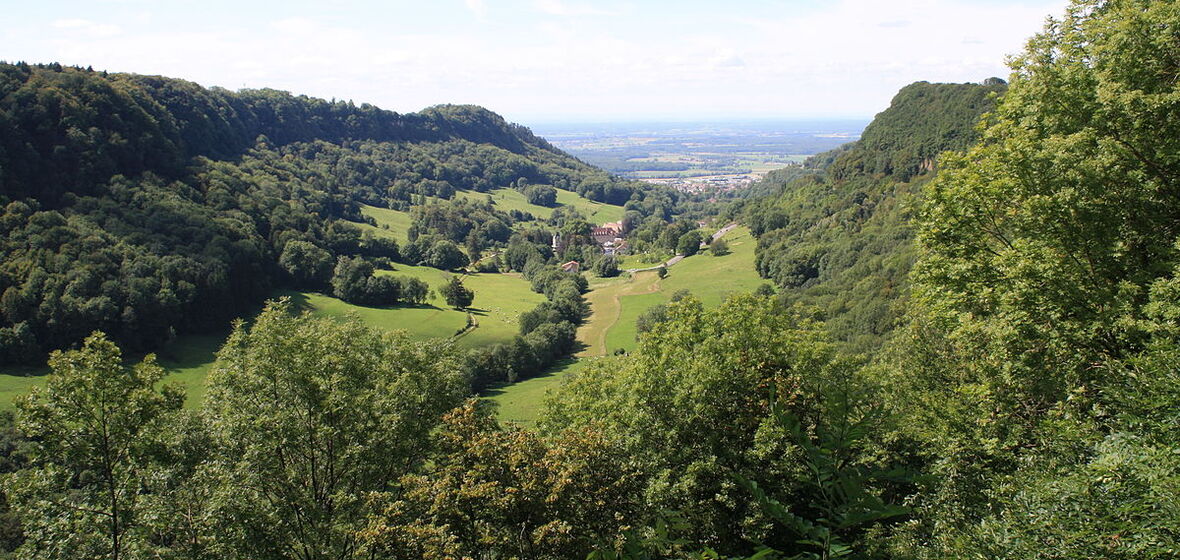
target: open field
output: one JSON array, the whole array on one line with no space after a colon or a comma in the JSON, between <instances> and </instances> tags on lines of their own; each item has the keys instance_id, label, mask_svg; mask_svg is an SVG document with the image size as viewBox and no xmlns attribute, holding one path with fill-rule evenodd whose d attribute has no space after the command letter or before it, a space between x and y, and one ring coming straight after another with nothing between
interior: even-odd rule
<instances>
[{"instance_id":1,"label":"open field","mask_svg":"<svg viewBox=\"0 0 1180 560\"><path fill-rule=\"evenodd\" d=\"M627 255L617 257L618 267L622 270L634 268L644 268L652 266L656 266L668 260L672 255L666 255L650 253L641 253L643 254Z\"/></svg>"},{"instance_id":2,"label":"open field","mask_svg":"<svg viewBox=\"0 0 1180 560\"><path fill-rule=\"evenodd\" d=\"M763 282L754 269L754 250L756 243L746 227L737 227L723 237L730 246L731 253L717 258L706 251L684 259L669 269L668 277L660 279L655 271L641 272L608 279L593 279L587 296L593 315L579 328L578 339L586 345L576 361L567 362L543 376L487 390L483 396L498 405L497 414L500 420L530 425L535 422L543 401L549 391L560 384L563 377L580 370L593 360L611 353L617 349L632 350L637 346L635 322L641 313L652 306L667 302L678 290L687 289L706 306L717 306L730 294L754 291Z\"/></svg>"},{"instance_id":3,"label":"open field","mask_svg":"<svg viewBox=\"0 0 1180 560\"><path fill-rule=\"evenodd\" d=\"M408 239L408 233L411 223L410 213L406 212L370 206L361 204L362 215L373 218L378 223L376 227L366 224L355 224L364 231L371 231L376 235L391 238L400 243L405 243Z\"/></svg>"},{"instance_id":4,"label":"open field","mask_svg":"<svg viewBox=\"0 0 1180 560\"><path fill-rule=\"evenodd\" d=\"M654 295L659 289L659 278L655 271L620 276L615 278L598 280L591 284L592 291L586 296L591 308L592 316L578 329L578 339L586 345L585 349L579 353L579 357L603 356L608 353L607 342L608 333L618 320L622 311L622 297L636 297Z\"/></svg>"},{"instance_id":5,"label":"open field","mask_svg":"<svg viewBox=\"0 0 1180 560\"><path fill-rule=\"evenodd\" d=\"M341 318L354 314L370 326L387 331L406 330L414 340L451 337L466 325L466 313L450 308L436 292L426 304L417 306L375 307L356 306L326 295L307 292L283 291L276 294L291 297L297 305L317 315ZM543 296L532 291L528 282L516 274L471 274L464 277L464 284L476 293L470 310L479 326L461 337L457 342L460 347L469 348L510 340L518 331L518 316L546 300ZM435 268L400 265L393 271L378 271L382 274L416 277L426 282L436 291L451 275Z\"/></svg>"},{"instance_id":6,"label":"open field","mask_svg":"<svg viewBox=\"0 0 1180 560\"><path fill-rule=\"evenodd\" d=\"M523 193L514 189L506 188L493 190L486 193L470 191L460 191L455 196L472 200L486 200L490 195L497 210L506 211L517 210L530 213L542 219L548 219L555 209L529 203ZM575 208L586 217L589 222L597 224L621 220L624 212L622 206L616 206L588 200L573 192L560 189L556 189L558 207L565 206L571 206Z\"/></svg>"},{"instance_id":7,"label":"open field","mask_svg":"<svg viewBox=\"0 0 1180 560\"><path fill-rule=\"evenodd\" d=\"M542 404L551 390L559 386L566 376L584 369L593 359L575 359L564 361L542 375L512 384L490 388L483 393L483 397L488 401L495 403L497 416L500 421L516 423L527 426L532 426L539 416Z\"/></svg>"},{"instance_id":8,"label":"open field","mask_svg":"<svg viewBox=\"0 0 1180 560\"><path fill-rule=\"evenodd\" d=\"M686 258L667 270L669 275L661 281L654 271L634 273L630 288L622 283L606 286L592 303L594 315L580 333L584 332L588 338L584 339L594 350L594 355L603 355L618 349L632 350L636 345L636 319L649 307L668 301L676 291L687 290L709 307L718 305L731 294L754 291L763 281L754 270L754 251L756 242L746 227L738 227L723 237L729 245L731 253L716 258L706 250L694 256ZM594 308L594 301L602 301L603 305Z\"/></svg>"},{"instance_id":9,"label":"open field","mask_svg":"<svg viewBox=\"0 0 1180 560\"><path fill-rule=\"evenodd\" d=\"M212 366L217 352L228 333L206 335L182 335L157 352L157 363L169 373L162 383L178 383L184 388L186 395L185 406L189 408L197 406L204 399L205 389L204 380ZM43 386L48 367L39 368L17 368L0 372L0 410L11 410L16 398L27 393L33 386ZM139 355L127 356L134 362L143 358Z\"/></svg>"},{"instance_id":10,"label":"open field","mask_svg":"<svg viewBox=\"0 0 1180 560\"><path fill-rule=\"evenodd\" d=\"M636 179L669 178L687 179L713 175L738 175L761 173L805 160L809 156L829 150L856 139L866 124L862 119L818 121L813 120L729 122L631 123L596 124L584 123L553 124L538 126L534 130L558 147L588 163L627 177Z\"/></svg>"},{"instance_id":11,"label":"open field","mask_svg":"<svg viewBox=\"0 0 1180 560\"><path fill-rule=\"evenodd\" d=\"M352 223L363 231L369 231L375 235L393 239L400 243L408 242L408 233L411 223L411 216L409 212L376 207L362 204L361 209L363 215L374 219L376 226L365 223ZM548 219L555 209L529 203L522 192L510 188L503 188L484 193L473 191L457 191L456 198L482 202L490 197L496 209L506 212L513 210L527 212L541 219ZM557 189L557 207L568 206L575 208L586 217L589 222L599 224L621 220L625 211L621 207L588 200L570 191Z\"/></svg>"},{"instance_id":12,"label":"open field","mask_svg":"<svg viewBox=\"0 0 1180 560\"><path fill-rule=\"evenodd\" d=\"M466 313L448 308L436 292L430 304L412 307L373 308L352 305L323 294L290 290L278 290L271 297L290 297L297 306L316 315L341 318L354 314L371 327L386 330L407 330L412 339L449 338L466 325ZM518 331L518 316L545 300L544 296L532 291L528 282L516 274L472 274L464 278L464 284L475 292L472 312L479 326L458 339L456 343L460 348L470 348L511 340ZM157 352L158 361L169 373L164 383L179 382L187 393L186 407L198 406L206 394L204 381L214 361L216 352L226 338L226 333L181 336ZM43 384L47 368L23 368L0 373L0 410L10 409L16 397L25 393L32 387ZM446 281L448 273L433 268L398 265L396 271L380 271L384 274L412 276L424 280L434 289ZM141 356L130 356L137 361Z\"/></svg>"}]
</instances>

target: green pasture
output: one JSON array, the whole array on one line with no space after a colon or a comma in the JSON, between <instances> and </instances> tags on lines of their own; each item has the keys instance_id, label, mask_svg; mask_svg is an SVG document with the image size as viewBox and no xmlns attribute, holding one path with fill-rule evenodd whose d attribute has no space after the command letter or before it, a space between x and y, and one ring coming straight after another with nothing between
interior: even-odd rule
<instances>
[{"instance_id":1,"label":"green pasture","mask_svg":"<svg viewBox=\"0 0 1180 560\"><path fill-rule=\"evenodd\" d=\"M707 249L668 268L667 278L659 279L655 271L634 273L632 280L612 283L603 286L604 291L592 299L593 316L582 332L589 336L601 337L601 343L587 341L598 356L620 349L630 350L636 346L636 319L649 307L668 301L676 291L687 290L709 307L718 305L731 294L751 292L764 282L754 269L754 251L756 242L746 227L738 227L723 237L730 247L730 254L714 257Z\"/></svg>"},{"instance_id":2,"label":"green pasture","mask_svg":"<svg viewBox=\"0 0 1180 560\"><path fill-rule=\"evenodd\" d=\"M370 231L376 235L393 239L400 243L405 243L408 239L408 233L411 223L411 218L408 212L370 206L361 204L361 211L364 216L371 218L376 222L376 226L365 224L353 224L365 231Z\"/></svg>"},{"instance_id":3,"label":"green pasture","mask_svg":"<svg viewBox=\"0 0 1180 560\"><path fill-rule=\"evenodd\" d=\"M495 207L499 210L507 212L513 210L524 211L542 219L548 219L552 214L555 208L550 208L529 203L523 193L514 189L506 188L493 190L486 193L470 191L459 191L456 196L471 200L484 201L490 196ZM621 220L625 211L621 207L588 200L573 192L557 188L557 201L558 207L571 206L575 208L592 223L598 224Z\"/></svg>"},{"instance_id":4,"label":"green pasture","mask_svg":"<svg viewBox=\"0 0 1180 560\"><path fill-rule=\"evenodd\" d=\"M163 347L157 354L157 363L168 372L163 383L180 383L186 394L185 407L197 406L203 399L205 392L204 380L215 359L215 355L226 337L225 333L208 335L183 335ZM10 368L0 372L0 410L11 409L16 398L25 394L33 387L43 385L48 367L38 368ZM129 361L137 361L142 359L143 355L129 355Z\"/></svg>"},{"instance_id":5,"label":"green pasture","mask_svg":"<svg viewBox=\"0 0 1180 560\"><path fill-rule=\"evenodd\" d=\"M685 259L668 269L669 275L661 280L655 271L642 272L608 279L593 279L587 296L593 315L579 328L578 339L586 346L575 361L565 362L542 376L487 390L483 397L497 404L497 414L500 420L532 425L537 417L547 394L561 383L562 378L585 367L589 363L618 349L631 350L637 346L635 322L641 313L652 306L666 302L678 290L687 289L707 306L717 306L732 294L754 291L763 281L754 270L754 249L756 243L747 228L739 226L724 236L732 252L716 258L707 251Z\"/></svg>"},{"instance_id":6,"label":"green pasture","mask_svg":"<svg viewBox=\"0 0 1180 560\"><path fill-rule=\"evenodd\" d=\"M323 294L290 290L277 290L271 297L289 297L297 307L316 315L339 318L355 315L372 327L389 331L405 329L413 340L450 337L466 325L466 313L449 308L437 294L437 290L450 274L433 268L398 265L394 271L379 271L383 274L411 276L424 280L431 286L433 299L424 305L381 308L356 306ZM518 316L544 301L544 296L533 292L528 282L516 274L472 274L464 277L464 284L476 293L471 311L478 326L460 337L456 343L460 348L471 348L510 340L518 333ZM196 406L203 400L205 392L204 380L214 361L216 352L224 341L227 333L181 336L157 352L158 363L168 371L166 383L176 382L183 386L187 395L186 406ZM31 387L43 384L47 367L12 369L0 372L0 410L10 409L15 398L26 393ZM137 361L142 356L128 356Z\"/></svg>"},{"instance_id":7,"label":"green pasture","mask_svg":"<svg viewBox=\"0 0 1180 560\"><path fill-rule=\"evenodd\" d=\"M428 267L397 265L393 271L379 271L379 274L416 277L426 282L432 287L432 298L424 304L415 306L369 307L353 305L323 294L307 292L283 291L276 294L291 297L299 307L316 315L341 318L354 314L368 325L385 331L404 330L415 340L452 337L466 325L466 312L450 308L436 291L452 274ZM544 296L532 291L528 282L516 274L470 274L463 277L464 284L476 293L470 311L477 325L457 340L459 347L468 348L509 341L518 333L518 316L545 300Z\"/></svg>"},{"instance_id":8,"label":"green pasture","mask_svg":"<svg viewBox=\"0 0 1180 560\"><path fill-rule=\"evenodd\" d=\"M543 402L553 389L559 386L565 376L584 369L593 359L568 359L541 375L512 384L491 388L482 393L485 399L495 404L498 419L503 422L512 422L531 427L538 418Z\"/></svg>"}]
</instances>

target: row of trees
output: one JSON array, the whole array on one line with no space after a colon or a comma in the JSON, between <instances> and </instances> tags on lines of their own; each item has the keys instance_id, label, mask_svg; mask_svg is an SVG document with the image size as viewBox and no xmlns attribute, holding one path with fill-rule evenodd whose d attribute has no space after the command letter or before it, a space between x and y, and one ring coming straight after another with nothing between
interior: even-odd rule
<instances>
[{"instance_id":1,"label":"row of trees","mask_svg":"<svg viewBox=\"0 0 1180 560\"><path fill-rule=\"evenodd\" d=\"M333 273L331 284L332 295L341 300L358 305L369 306L391 306L401 304L417 305L425 302L429 296L429 286L420 279L405 276L375 275L374 265L362 258L341 257L338 261Z\"/></svg>"},{"instance_id":2,"label":"row of trees","mask_svg":"<svg viewBox=\"0 0 1180 560\"><path fill-rule=\"evenodd\" d=\"M473 350L470 355L473 389L479 390L494 384L522 380L540 374L561 359L570 356L576 348L576 327L582 323L589 314L589 306L583 295L588 289L588 282L581 274L562 271L555 262L544 256L550 250L545 244L529 242L527 235L521 235L514 238L502 257L505 266L522 273L530 282L533 290L546 296L547 300L519 317L520 331L512 342Z\"/></svg>"}]
</instances>

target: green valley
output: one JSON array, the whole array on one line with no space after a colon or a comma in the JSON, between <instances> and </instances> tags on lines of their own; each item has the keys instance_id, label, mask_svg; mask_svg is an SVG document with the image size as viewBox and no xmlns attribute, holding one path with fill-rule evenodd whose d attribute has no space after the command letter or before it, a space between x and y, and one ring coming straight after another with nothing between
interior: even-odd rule
<instances>
[{"instance_id":1,"label":"green valley","mask_svg":"<svg viewBox=\"0 0 1180 560\"><path fill-rule=\"evenodd\" d=\"M0 560L1092 560L1174 560L1180 556L1180 3L1160 0L1074 0L1047 21L1038 2L811 3L746 3L478 2L457 6L312 3L221 8L47 2L11 5L0 47L180 71L211 83L277 82L327 94L331 100L270 89L230 90L174 78L66 65L0 61ZM405 106L431 98L477 99L555 132L551 140L478 105ZM941 75L968 83L901 82Z\"/></svg>"}]
</instances>

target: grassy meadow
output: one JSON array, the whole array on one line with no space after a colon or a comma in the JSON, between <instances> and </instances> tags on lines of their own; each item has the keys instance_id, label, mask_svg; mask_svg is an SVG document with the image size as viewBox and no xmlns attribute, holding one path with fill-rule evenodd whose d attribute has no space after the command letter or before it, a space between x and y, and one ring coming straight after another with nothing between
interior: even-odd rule
<instances>
[{"instance_id":1,"label":"grassy meadow","mask_svg":"<svg viewBox=\"0 0 1180 560\"><path fill-rule=\"evenodd\" d=\"M681 290L688 290L707 307L719 306L730 294L751 292L766 281L759 277L754 267L754 251L756 242L746 227L738 227L723 237L729 245L731 253L717 258L707 251L684 259L669 269L667 277L660 279L655 271L634 273L632 283L645 289L628 288L624 286L612 287L609 296L618 299L618 311L607 309L607 314L616 314L614 321L606 320L609 324L602 326L593 326L595 330L606 329L601 353L610 353L617 349L632 350L636 345L636 320L648 308L668 301L673 294Z\"/></svg>"},{"instance_id":2,"label":"grassy meadow","mask_svg":"<svg viewBox=\"0 0 1180 560\"><path fill-rule=\"evenodd\" d=\"M486 193L470 191L460 191L455 196L472 200L485 200L490 196L495 207L499 210L507 212L513 210L517 210L527 212L541 219L548 219L556 209L528 203L523 193L514 189L507 188L493 190ZM586 217L589 222L598 224L621 220L625 211L621 207L588 200L571 191L557 189L557 207L572 206Z\"/></svg>"},{"instance_id":3,"label":"grassy meadow","mask_svg":"<svg viewBox=\"0 0 1180 560\"><path fill-rule=\"evenodd\" d=\"M668 277L660 280L654 271L608 279L593 279L588 297L593 314L577 335L586 346L577 359L569 361L542 376L488 391L484 396L497 404L500 419L526 424L534 422L544 396L568 374L580 370L589 359L636 346L635 320L647 308L667 301L677 290L688 289L707 306L717 305L730 293L753 291L762 281L753 269L754 240L746 228L737 228L725 236L732 253L718 258L706 252L685 259L669 269ZM279 290L272 297L290 297L298 307L317 315L339 318L354 315L375 329L407 331L413 340L450 337L466 325L466 313L447 307L437 293L424 305L381 308L356 306L320 293ZM510 340L518 332L517 316L544 301L543 295L532 292L527 281L515 274L471 274L463 282L476 293L471 311L478 326L456 340L460 348L471 348ZM170 373L164 382L180 382L188 396L186 406L198 406L205 394L204 380L226 335L222 334L180 336L157 353L158 361ZM0 410L10 409L15 398L44 381L45 368L0 371ZM427 267L397 265L394 271L379 271L383 274L412 276L427 282L434 290L447 280L449 273ZM380 224L396 220L406 213L368 207ZM521 195L512 189L495 192L510 199ZM375 230L404 234L392 226Z\"/></svg>"},{"instance_id":4,"label":"grassy meadow","mask_svg":"<svg viewBox=\"0 0 1180 560\"><path fill-rule=\"evenodd\" d=\"M449 308L436 292L426 305L381 308L357 306L320 293L285 290L278 290L272 294L272 298L289 297L298 308L320 316L339 318L355 315L371 327L389 331L406 330L413 340L451 337L466 325L466 313ZM464 278L465 285L476 293L471 312L478 326L461 336L455 343L461 348L471 348L511 340L518 332L518 316L546 299L532 291L528 282L516 274L472 274ZM227 333L181 336L157 352L158 363L168 371L167 383L176 382L183 386L187 395L186 406L197 406L203 400L205 392L204 380ZM0 371L0 410L10 409L16 397L26 393L30 388L44 383L46 367ZM395 271L380 271L381 274L412 276L426 281L434 292L450 275L434 268L398 265ZM142 356L129 356L136 360Z\"/></svg>"},{"instance_id":5,"label":"grassy meadow","mask_svg":"<svg viewBox=\"0 0 1180 560\"><path fill-rule=\"evenodd\" d=\"M179 383L186 393L185 407L195 407L202 401L205 393L204 381L215 359L215 354L225 340L227 333L202 335L182 335L163 347L157 354L157 363L167 371L167 375L162 383ZM38 368L13 368L0 371L0 411L11 409L17 397L26 394L32 387L44 385L48 366ZM143 355L128 355L129 361L139 361Z\"/></svg>"},{"instance_id":6,"label":"grassy meadow","mask_svg":"<svg viewBox=\"0 0 1180 560\"><path fill-rule=\"evenodd\" d=\"M376 226L365 223L353 223L362 230L371 232L375 235L393 239L400 243L407 242L411 219L410 212L376 207L360 204L362 214L376 222ZM505 212L516 210L527 212L541 219L548 219L555 209L529 203L521 192L510 188L504 188L483 193L472 191L458 191L455 197L475 201L482 201L490 198L497 209ZM557 197L558 207L573 206L592 223L599 224L621 220L625 211L621 207L588 200L570 191L557 189Z\"/></svg>"},{"instance_id":7,"label":"grassy meadow","mask_svg":"<svg viewBox=\"0 0 1180 560\"><path fill-rule=\"evenodd\" d=\"M576 360L567 362L542 376L488 390L484 395L489 401L496 403L498 418L530 426L536 420L545 397L567 375L579 371L598 358L613 353L616 349L633 350L636 346L636 320L648 307L667 302L678 290L687 289L708 307L719 305L730 294L754 291L763 281L754 270L754 250L756 242L746 227L737 227L724 236L732 252L716 258L707 251L685 259L668 269L669 275L661 280L655 271L641 272L608 279L593 279L587 296L593 315L579 328L578 339L586 346Z\"/></svg>"},{"instance_id":8,"label":"grassy meadow","mask_svg":"<svg viewBox=\"0 0 1180 560\"><path fill-rule=\"evenodd\" d=\"M405 243L408 239L408 234L411 224L410 213L401 211L376 207L361 204L361 211L364 216L371 218L376 222L376 226L365 224L355 224L364 231L371 231L376 235L393 239L399 243Z\"/></svg>"},{"instance_id":9,"label":"grassy meadow","mask_svg":"<svg viewBox=\"0 0 1180 560\"><path fill-rule=\"evenodd\" d=\"M466 313L449 307L436 291L452 274L429 267L397 265L393 271L378 271L379 274L415 277L428 283L432 289L432 298L424 304L415 306L375 307L356 306L326 295L308 292L282 291L275 295L290 296L297 306L316 315L341 318L354 314L368 325L385 331L404 330L415 340L450 337L466 326ZM478 326L460 337L457 343L460 347L468 348L508 341L518 333L518 316L546 300L543 296L532 291L529 283L517 274L470 274L462 278L465 285L476 293L470 310Z\"/></svg>"},{"instance_id":10,"label":"grassy meadow","mask_svg":"<svg viewBox=\"0 0 1180 560\"><path fill-rule=\"evenodd\" d=\"M531 427L538 418L542 404L551 390L560 385L562 379L568 375L584 369L593 359L570 359L562 362L542 375L512 384L489 388L483 394L484 399L495 404L497 417L500 421L511 422Z\"/></svg>"}]
</instances>

